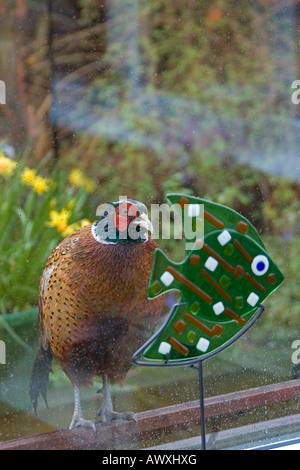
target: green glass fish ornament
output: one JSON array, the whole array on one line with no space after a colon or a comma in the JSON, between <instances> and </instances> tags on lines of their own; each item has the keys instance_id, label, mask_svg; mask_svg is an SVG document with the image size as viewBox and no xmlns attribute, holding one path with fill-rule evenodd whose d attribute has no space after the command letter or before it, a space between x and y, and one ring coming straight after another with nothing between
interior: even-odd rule
<instances>
[{"instance_id":1,"label":"green glass fish ornament","mask_svg":"<svg viewBox=\"0 0 300 470\"><path fill-rule=\"evenodd\" d=\"M168 259L161 250L157 249L155 253L148 291L148 298L154 298L168 291L176 289L181 293L181 302L173 307L168 319L162 327L132 358L136 364L141 357L144 365L167 365L190 364L206 358L225 348L243 334L252 324L259 309L263 310L262 303L283 281L283 275L268 254L260 237L250 222L235 211L225 206L195 197L178 194L168 194L167 199L170 204L177 204L182 213L182 218L190 217L193 227L203 225L203 239L199 239L195 236L193 248L186 251L186 259L180 263L175 263Z\"/></svg>"}]
</instances>

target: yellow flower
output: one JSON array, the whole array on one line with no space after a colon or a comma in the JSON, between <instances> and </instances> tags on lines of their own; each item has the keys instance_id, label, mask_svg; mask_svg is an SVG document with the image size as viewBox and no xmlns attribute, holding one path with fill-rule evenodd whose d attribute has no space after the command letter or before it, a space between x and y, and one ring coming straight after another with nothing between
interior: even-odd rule
<instances>
[{"instance_id":1,"label":"yellow flower","mask_svg":"<svg viewBox=\"0 0 300 470\"><path fill-rule=\"evenodd\" d=\"M3 153L1 151L0 156L0 174L4 176L11 176L14 172L17 166L17 162L6 157L5 157Z\"/></svg>"},{"instance_id":2,"label":"yellow flower","mask_svg":"<svg viewBox=\"0 0 300 470\"><path fill-rule=\"evenodd\" d=\"M81 187L84 183L84 176L80 169L73 169L70 174L69 177L69 182L73 185Z\"/></svg>"},{"instance_id":3,"label":"yellow flower","mask_svg":"<svg viewBox=\"0 0 300 470\"><path fill-rule=\"evenodd\" d=\"M91 222L87 219L82 219L80 225L81 229L82 228L87 225L91 224Z\"/></svg>"},{"instance_id":4,"label":"yellow flower","mask_svg":"<svg viewBox=\"0 0 300 470\"><path fill-rule=\"evenodd\" d=\"M90 194L94 192L96 188L96 184L95 183L92 179L86 178L85 179L84 185L87 193Z\"/></svg>"},{"instance_id":5,"label":"yellow flower","mask_svg":"<svg viewBox=\"0 0 300 470\"><path fill-rule=\"evenodd\" d=\"M91 222L87 219L83 219L79 222L76 222L67 226L67 227L63 232L63 236L66 237L72 234L76 231L82 228L87 225L91 224Z\"/></svg>"},{"instance_id":6,"label":"yellow flower","mask_svg":"<svg viewBox=\"0 0 300 470\"><path fill-rule=\"evenodd\" d=\"M72 234L76 231L82 228L87 225L91 224L91 222L87 219L83 219L79 222L76 222L67 226L66 230L64 230L63 235L64 237L68 236Z\"/></svg>"},{"instance_id":7,"label":"yellow flower","mask_svg":"<svg viewBox=\"0 0 300 470\"><path fill-rule=\"evenodd\" d=\"M43 177L36 174L36 170L28 167L27 167L22 171L21 178L21 182L27 186L33 187L34 191L39 195L44 193L48 191L50 186L50 179L44 178Z\"/></svg>"},{"instance_id":8,"label":"yellow flower","mask_svg":"<svg viewBox=\"0 0 300 470\"><path fill-rule=\"evenodd\" d=\"M50 180L42 177L40 176L36 176L32 183L33 188L35 192L39 195L44 193L48 191L49 190Z\"/></svg>"},{"instance_id":9,"label":"yellow flower","mask_svg":"<svg viewBox=\"0 0 300 470\"><path fill-rule=\"evenodd\" d=\"M65 237L70 235L81 228L79 223L74 223L67 226L67 227L63 232L63 236Z\"/></svg>"},{"instance_id":10,"label":"yellow flower","mask_svg":"<svg viewBox=\"0 0 300 470\"><path fill-rule=\"evenodd\" d=\"M69 182L73 185L79 187L84 187L87 193L91 193L95 191L96 187L96 186L95 182L91 179L87 177L85 177L82 171L78 169L73 169L70 174L69 177Z\"/></svg>"},{"instance_id":11,"label":"yellow flower","mask_svg":"<svg viewBox=\"0 0 300 470\"><path fill-rule=\"evenodd\" d=\"M63 233L67 230L68 226L68 221L71 215L71 211L70 211L66 209L62 209L60 212L52 210L49 215L50 217L50 221L46 222L46 225L50 227L56 227L58 231L58 232Z\"/></svg>"},{"instance_id":12,"label":"yellow flower","mask_svg":"<svg viewBox=\"0 0 300 470\"><path fill-rule=\"evenodd\" d=\"M96 189L96 185L94 181L93 180L89 180L87 181L86 181L85 185L85 189L88 194L92 194L95 190Z\"/></svg>"},{"instance_id":13,"label":"yellow flower","mask_svg":"<svg viewBox=\"0 0 300 470\"><path fill-rule=\"evenodd\" d=\"M21 182L28 186L31 186L33 183L36 177L36 170L26 167L23 171L21 175Z\"/></svg>"},{"instance_id":14,"label":"yellow flower","mask_svg":"<svg viewBox=\"0 0 300 470\"><path fill-rule=\"evenodd\" d=\"M73 209L76 203L76 201L74 198L70 201L69 202L66 207L71 210Z\"/></svg>"}]
</instances>

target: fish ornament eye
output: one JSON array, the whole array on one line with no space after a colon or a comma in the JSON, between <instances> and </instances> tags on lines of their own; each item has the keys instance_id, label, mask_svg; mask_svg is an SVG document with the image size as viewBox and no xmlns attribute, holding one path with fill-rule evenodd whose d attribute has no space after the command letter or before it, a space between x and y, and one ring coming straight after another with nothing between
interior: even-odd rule
<instances>
[{"instance_id":1,"label":"fish ornament eye","mask_svg":"<svg viewBox=\"0 0 300 470\"><path fill-rule=\"evenodd\" d=\"M259 255L255 257L252 262L251 267L252 270L255 275L260 276L264 275L267 271L269 267L269 261L267 257L263 255Z\"/></svg>"}]
</instances>

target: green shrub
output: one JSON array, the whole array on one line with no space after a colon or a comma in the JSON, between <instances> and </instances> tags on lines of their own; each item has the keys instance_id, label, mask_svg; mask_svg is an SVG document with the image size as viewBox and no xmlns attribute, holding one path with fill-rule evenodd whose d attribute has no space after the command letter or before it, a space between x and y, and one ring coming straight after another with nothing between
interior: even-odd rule
<instances>
[{"instance_id":1,"label":"green shrub","mask_svg":"<svg viewBox=\"0 0 300 470\"><path fill-rule=\"evenodd\" d=\"M39 279L50 252L61 239L87 222L83 217L88 195L87 190L92 190L92 183L80 173L76 175L56 171L52 178L46 178L40 175L41 166L34 170L25 166L25 160L18 162L8 159L3 154L0 158L1 201L0 206L0 313L7 313L29 308L37 304Z\"/></svg>"}]
</instances>

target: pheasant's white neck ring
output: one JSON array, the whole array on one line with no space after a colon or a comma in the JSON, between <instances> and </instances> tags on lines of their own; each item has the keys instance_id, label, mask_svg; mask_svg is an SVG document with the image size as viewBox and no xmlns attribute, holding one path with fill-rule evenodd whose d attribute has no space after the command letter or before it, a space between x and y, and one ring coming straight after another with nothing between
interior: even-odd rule
<instances>
[{"instance_id":1,"label":"pheasant's white neck ring","mask_svg":"<svg viewBox=\"0 0 300 470\"><path fill-rule=\"evenodd\" d=\"M103 239L97 234L96 225L97 224L93 224L91 228L91 232L93 236L96 241L102 244L117 244L117 242L110 241Z\"/></svg>"},{"instance_id":2,"label":"pheasant's white neck ring","mask_svg":"<svg viewBox=\"0 0 300 470\"><path fill-rule=\"evenodd\" d=\"M111 244L115 245L120 243L116 241L112 241L105 239L101 238L97 232L97 223L96 223L91 226L91 232L93 236L94 239L98 242L106 245ZM149 237L145 234L144 237L146 239L139 243L144 243L148 241Z\"/></svg>"}]
</instances>

